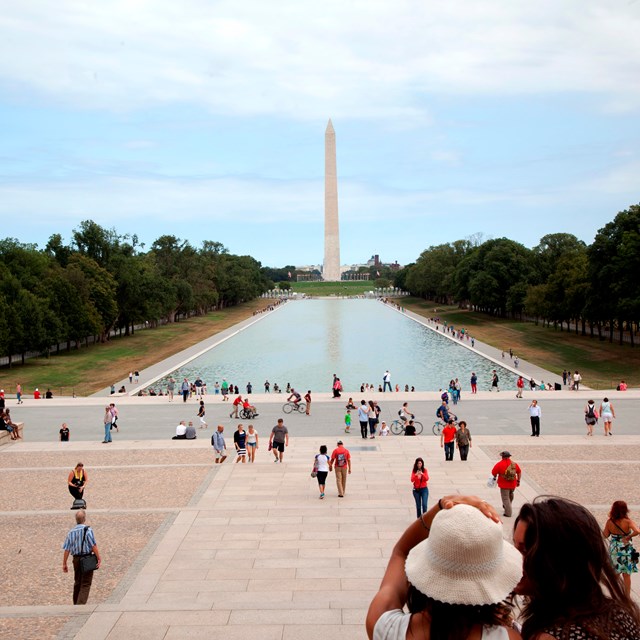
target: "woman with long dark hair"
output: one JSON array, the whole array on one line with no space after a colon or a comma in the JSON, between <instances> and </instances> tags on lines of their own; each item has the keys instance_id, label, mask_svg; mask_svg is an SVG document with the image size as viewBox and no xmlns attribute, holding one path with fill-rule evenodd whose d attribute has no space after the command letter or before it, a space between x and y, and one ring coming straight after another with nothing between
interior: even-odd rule
<instances>
[{"instance_id":1,"label":"woman with long dark hair","mask_svg":"<svg viewBox=\"0 0 640 640\"><path fill-rule=\"evenodd\" d=\"M525 599L522 615L522 635L525 640L579 639L584 640L629 640L640 638L640 612L624 590L622 582L616 574L604 544L599 526L592 514L584 507L571 501L551 496L540 496L531 503L524 504L515 522L514 543L523 556L523 579L517 590Z\"/></svg>"},{"instance_id":2,"label":"woman with long dark hair","mask_svg":"<svg viewBox=\"0 0 640 640\"><path fill-rule=\"evenodd\" d=\"M631 573L638 573L638 553L630 542L634 536L640 535L640 531L634 521L630 519L626 501L615 501L612 505L603 533L605 539L610 537L609 550L611 561L616 572L622 576L627 596L631 595Z\"/></svg>"}]
</instances>

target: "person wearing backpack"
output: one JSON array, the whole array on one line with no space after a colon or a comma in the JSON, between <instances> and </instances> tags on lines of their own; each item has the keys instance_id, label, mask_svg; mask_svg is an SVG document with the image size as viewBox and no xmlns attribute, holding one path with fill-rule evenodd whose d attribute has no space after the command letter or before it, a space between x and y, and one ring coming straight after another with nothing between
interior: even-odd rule
<instances>
[{"instance_id":1,"label":"person wearing backpack","mask_svg":"<svg viewBox=\"0 0 640 640\"><path fill-rule=\"evenodd\" d=\"M587 404L584 410L585 418L585 422L587 426L587 435L592 437L593 433L593 426L597 423L598 419L598 414L595 405L594 400L590 399Z\"/></svg>"},{"instance_id":2,"label":"person wearing backpack","mask_svg":"<svg viewBox=\"0 0 640 640\"><path fill-rule=\"evenodd\" d=\"M512 461L510 452L506 451L501 451L501 459L493 468L491 473L494 478L497 478L497 483L500 490L501 497L504 510L504 517L512 517L512 506L515 490L520 484L522 471L518 464Z\"/></svg>"},{"instance_id":3,"label":"person wearing backpack","mask_svg":"<svg viewBox=\"0 0 640 640\"><path fill-rule=\"evenodd\" d=\"M351 459L350 452L343 446L343 442L339 440L336 448L332 453L329 465L329 471L335 470L336 480L338 492L338 497L344 497L346 487L347 475L351 473Z\"/></svg>"}]
</instances>

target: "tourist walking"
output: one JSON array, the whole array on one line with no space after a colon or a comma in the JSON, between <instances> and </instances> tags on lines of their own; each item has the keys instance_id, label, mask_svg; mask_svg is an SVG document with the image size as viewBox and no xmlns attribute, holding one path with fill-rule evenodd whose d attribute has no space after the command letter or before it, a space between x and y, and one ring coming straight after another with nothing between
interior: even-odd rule
<instances>
[{"instance_id":1,"label":"tourist walking","mask_svg":"<svg viewBox=\"0 0 640 640\"><path fill-rule=\"evenodd\" d=\"M345 429L345 433L349 433L350 432L351 424L351 410L347 408L344 418Z\"/></svg>"},{"instance_id":2,"label":"tourist walking","mask_svg":"<svg viewBox=\"0 0 640 640\"><path fill-rule=\"evenodd\" d=\"M584 410L584 416L585 422L587 426L587 435L592 437L593 433L593 426L597 423L598 419L598 414L596 409L595 404L593 399L589 399L586 406Z\"/></svg>"},{"instance_id":3,"label":"tourist walking","mask_svg":"<svg viewBox=\"0 0 640 640\"><path fill-rule=\"evenodd\" d=\"M472 395L477 393L477 375L473 371L470 379L471 391Z\"/></svg>"},{"instance_id":4,"label":"tourist walking","mask_svg":"<svg viewBox=\"0 0 640 640\"><path fill-rule=\"evenodd\" d=\"M320 495L320 499L324 499L325 495L326 479L330 469L330 458L327 453L327 445L322 445L319 450L319 453L315 455L313 468L316 474Z\"/></svg>"},{"instance_id":5,"label":"tourist walking","mask_svg":"<svg viewBox=\"0 0 640 640\"><path fill-rule=\"evenodd\" d=\"M223 435L224 429L223 425L218 425L216 431L212 435L211 439L211 443L214 449L215 457L215 463L220 464L224 462L227 458L226 451L226 445L225 440Z\"/></svg>"},{"instance_id":6,"label":"tourist walking","mask_svg":"<svg viewBox=\"0 0 640 640\"><path fill-rule=\"evenodd\" d=\"M579 390L579 386L582 379L582 377L578 370L576 370L573 375L573 388L576 392L577 391Z\"/></svg>"},{"instance_id":7,"label":"tourist walking","mask_svg":"<svg viewBox=\"0 0 640 640\"><path fill-rule=\"evenodd\" d=\"M444 448L445 457L445 461L453 461L455 441L457 431L453 419L449 419L448 424L441 430L441 448Z\"/></svg>"},{"instance_id":8,"label":"tourist walking","mask_svg":"<svg viewBox=\"0 0 640 640\"><path fill-rule=\"evenodd\" d=\"M78 462L74 469L69 473L68 480L68 490L75 500L84 500L84 490L88 482L88 478L82 462Z\"/></svg>"},{"instance_id":9,"label":"tourist walking","mask_svg":"<svg viewBox=\"0 0 640 640\"><path fill-rule=\"evenodd\" d=\"M254 428L254 426L250 424L247 431L246 441L248 457L250 463L255 463L255 455L258 448L259 442L259 438L257 433Z\"/></svg>"},{"instance_id":10,"label":"tourist walking","mask_svg":"<svg viewBox=\"0 0 640 640\"><path fill-rule=\"evenodd\" d=\"M241 461L243 464L246 463L247 448L246 443L247 438L246 433L242 424L238 424L237 429L234 434L234 445L237 452L236 464Z\"/></svg>"},{"instance_id":11,"label":"tourist walking","mask_svg":"<svg viewBox=\"0 0 640 640\"><path fill-rule=\"evenodd\" d=\"M470 432L467 427L467 423L464 421L460 421L458 430L456 431L455 438L456 447L458 448L461 461L467 461L469 450L472 445L472 438Z\"/></svg>"},{"instance_id":12,"label":"tourist walking","mask_svg":"<svg viewBox=\"0 0 640 640\"><path fill-rule=\"evenodd\" d=\"M370 439L374 439L377 430L378 418L375 405L373 401L368 401L369 409L368 415L369 437Z\"/></svg>"},{"instance_id":13,"label":"tourist walking","mask_svg":"<svg viewBox=\"0 0 640 640\"><path fill-rule=\"evenodd\" d=\"M274 454L274 462L278 463L278 462L282 463L285 449L289 444L289 436L287 427L285 426L282 417L277 422L276 426L273 427L270 437L269 444L269 450L272 450Z\"/></svg>"},{"instance_id":14,"label":"tourist walking","mask_svg":"<svg viewBox=\"0 0 640 640\"><path fill-rule=\"evenodd\" d=\"M361 432L361 436L363 439L367 439L367 434L369 411L370 409L365 400L363 399L359 408L358 409L358 419L360 424Z\"/></svg>"},{"instance_id":15,"label":"tourist walking","mask_svg":"<svg viewBox=\"0 0 640 640\"><path fill-rule=\"evenodd\" d=\"M332 453L329 465L329 469L330 471L334 470L335 472L338 495L339 498L344 497L346 489L347 475L351 473L351 458L350 453L344 446L342 440L338 440L336 449Z\"/></svg>"},{"instance_id":16,"label":"tourist walking","mask_svg":"<svg viewBox=\"0 0 640 640\"><path fill-rule=\"evenodd\" d=\"M197 416L198 416L200 423L199 429L208 428L208 424L205 420L205 416L206 412L205 408L205 404L203 400L200 400L199 405Z\"/></svg>"},{"instance_id":17,"label":"tourist walking","mask_svg":"<svg viewBox=\"0 0 640 640\"><path fill-rule=\"evenodd\" d=\"M492 378L490 391L493 391L494 389L498 392L500 391L499 386L499 380L496 369L495 371L494 369L492 373Z\"/></svg>"},{"instance_id":18,"label":"tourist walking","mask_svg":"<svg viewBox=\"0 0 640 640\"><path fill-rule=\"evenodd\" d=\"M406 530L393 549L379 590L370 604L366 619L368 639L385 640L471 640L511 640L520 639L520 635L511 627L512 607L508 597L520 582L522 575L522 558L516 549L503 538L503 529L490 505L476 497L450 496L441 500Z\"/></svg>"},{"instance_id":19,"label":"tourist walking","mask_svg":"<svg viewBox=\"0 0 640 640\"><path fill-rule=\"evenodd\" d=\"M392 392L391 381L391 375L389 371L390 370L386 370L383 376L383 392L386 392L388 386L389 393L390 392Z\"/></svg>"},{"instance_id":20,"label":"tourist walking","mask_svg":"<svg viewBox=\"0 0 640 640\"><path fill-rule=\"evenodd\" d=\"M634 521L629 516L628 507L626 501L615 501L612 505L603 533L605 538L611 537L609 545L609 553L615 572L622 575L626 594L629 598L631 594L631 574L638 572L638 563L639 555L631 542L632 538L640 534L640 530Z\"/></svg>"},{"instance_id":21,"label":"tourist walking","mask_svg":"<svg viewBox=\"0 0 640 640\"><path fill-rule=\"evenodd\" d=\"M304 397L305 402L306 404L306 408L305 413L308 417L310 414L310 410L312 399L311 392L312 391L308 390Z\"/></svg>"},{"instance_id":22,"label":"tourist walking","mask_svg":"<svg viewBox=\"0 0 640 640\"><path fill-rule=\"evenodd\" d=\"M516 383L517 389L516 398L521 398L523 397L524 381L523 376L519 376Z\"/></svg>"},{"instance_id":23,"label":"tourist walking","mask_svg":"<svg viewBox=\"0 0 640 640\"><path fill-rule=\"evenodd\" d=\"M612 404L606 396L600 405L599 412L600 417L603 421L604 431L604 436L612 436L611 428L612 426L612 422L615 417L615 412L614 408Z\"/></svg>"},{"instance_id":24,"label":"tourist walking","mask_svg":"<svg viewBox=\"0 0 640 640\"><path fill-rule=\"evenodd\" d=\"M110 403L111 423L111 429L115 428L116 432L119 432L119 429L117 421L118 421L119 413L114 403Z\"/></svg>"},{"instance_id":25,"label":"tourist walking","mask_svg":"<svg viewBox=\"0 0 640 640\"><path fill-rule=\"evenodd\" d=\"M20 383L16 383L16 394L17 404L23 404L22 395L22 387Z\"/></svg>"},{"instance_id":26,"label":"tourist walking","mask_svg":"<svg viewBox=\"0 0 640 640\"><path fill-rule=\"evenodd\" d=\"M413 495L416 506L417 519L427 512L428 508L428 494L429 496L428 483L429 477L428 472L424 464L424 460L420 457L415 459L411 475L411 480L413 487Z\"/></svg>"},{"instance_id":27,"label":"tourist walking","mask_svg":"<svg viewBox=\"0 0 640 640\"><path fill-rule=\"evenodd\" d=\"M111 411L109 406L105 406L105 412L103 417L104 429L104 438L103 443L108 443L112 442L111 432L112 416Z\"/></svg>"},{"instance_id":28,"label":"tourist walking","mask_svg":"<svg viewBox=\"0 0 640 640\"><path fill-rule=\"evenodd\" d=\"M170 377L167 384L167 394L169 397L169 401L172 402L174 397L175 385L175 379L172 377Z\"/></svg>"},{"instance_id":29,"label":"tourist walking","mask_svg":"<svg viewBox=\"0 0 640 640\"><path fill-rule=\"evenodd\" d=\"M100 568L101 558L92 528L86 524L86 510L80 509L75 513L76 526L68 532L63 547L63 557L62 568L64 573L68 573L68 561L69 555L73 556L74 579L73 598L73 605L85 605L88 599L92 583L94 571L83 571L81 565L81 557L92 553L96 558L96 569Z\"/></svg>"},{"instance_id":30,"label":"tourist walking","mask_svg":"<svg viewBox=\"0 0 640 640\"><path fill-rule=\"evenodd\" d=\"M518 464L512 461L510 452L506 451L502 451L500 461L494 465L491 474L495 479L497 476L497 482L500 492L504 511L503 515L506 517L512 517L512 505L514 497L514 491L520 484L522 471Z\"/></svg>"},{"instance_id":31,"label":"tourist walking","mask_svg":"<svg viewBox=\"0 0 640 640\"><path fill-rule=\"evenodd\" d=\"M187 379L188 378L184 378L181 387L181 392L184 404L185 402L186 404L190 391L190 385Z\"/></svg>"},{"instance_id":32,"label":"tourist walking","mask_svg":"<svg viewBox=\"0 0 640 640\"><path fill-rule=\"evenodd\" d=\"M266 393L270 393L270 384L268 380L265 380L264 387L265 394Z\"/></svg>"},{"instance_id":33,"label":"tourist walking","mask_svg":"<svg viewBox=\"0 0 640 640\"><path fill-rule=\"evenodd\" d=\"M529 409L531 428L531 437L539 437L540 433L540 427L541 409L536 400L534 399L529 406L528 411Z\"/></svg>"}]
</instances>

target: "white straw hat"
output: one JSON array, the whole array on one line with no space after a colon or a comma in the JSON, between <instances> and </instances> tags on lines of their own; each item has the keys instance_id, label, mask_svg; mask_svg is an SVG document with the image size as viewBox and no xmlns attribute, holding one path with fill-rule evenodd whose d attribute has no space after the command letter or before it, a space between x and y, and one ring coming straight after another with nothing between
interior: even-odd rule
<instances>
[{"instance_id":1,"label":"white straw hat","mask_svg":"<svg viewBox=\"0 0 640 640\"><path fill-rule=\"evenodd\" d=\"M443 603L469 605L483 605L499 603L511 593L521 579L522 573L522 556L511 544L504 540L502 526L486 517L477 509L468 505L457 505L453 508L440 511L434 518L429 537L410 551L405 564L406 575L410 583L424 595Z\"/></svg>"}]
</instances>

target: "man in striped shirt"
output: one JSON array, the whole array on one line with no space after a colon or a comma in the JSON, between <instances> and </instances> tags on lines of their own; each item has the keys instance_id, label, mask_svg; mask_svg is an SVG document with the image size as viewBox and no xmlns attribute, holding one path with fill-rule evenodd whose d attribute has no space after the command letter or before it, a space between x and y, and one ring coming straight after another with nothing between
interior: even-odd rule
<instances>
[{"instance_id":1,"label":"man in striped shirt","mask_svg":"<svg viewBox=\"0 0 640 640\"><path fill-rule=\"evenodd\" d=\"M67 564L69 555L73 556L74 579L73 604L86 604L92 583L93 571L82 573L80 570L80 556L84 554L93 553L97 556L97 567L99 568L101 563L101 559L93 531L89 526L85 526L86 513L83 509L76 512L76 526L68 533L63 546L63 572L68 573L68 566Z\"/></svg>"}]
</instances>

